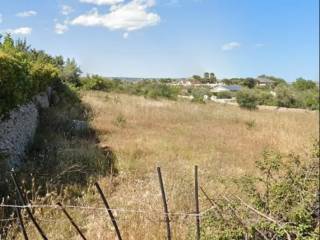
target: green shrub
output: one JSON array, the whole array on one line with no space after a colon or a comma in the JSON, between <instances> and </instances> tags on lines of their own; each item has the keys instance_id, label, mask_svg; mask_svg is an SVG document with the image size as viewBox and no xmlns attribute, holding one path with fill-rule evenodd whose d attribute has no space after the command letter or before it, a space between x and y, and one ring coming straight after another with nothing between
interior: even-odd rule
<instances>
[{"instance_id":1,"label":"green shrub","mask_svg":"<svg viewBox=\"0 0 320 240\"><path fill-rule=\"evenodd\" d=\"M290 154L285 156L277 152L269 150L264 151L262 155L262 159L256 162L256 166L258 173L255 177L247 175L235 180L235 186L241 192L221 196L217 195L210 201L215 205L215 210L205 214L202 219L202 239L266 239L266 235L270 239L317 239L318 233L317 217L319 200L317 196L318 184L319 143L318 140L313 151L302 158L300 155Z\"/></svg>"},{"instance_id":2,"label":"green shrub","mask_svg":"<svg viewBox=\"0 0 320 240\"><path fill-rule=\"evenodd\" d=\"M70 59L68 58L64 64L62 68L60 73L60 77L64 82L72 84L76 86L80 86L80 78L79 80L80 75L82 72L78 65L76 63L74 59Z\"/></svg>"},{"instance_id":3,"label":"green shrub","mask_svg":"<svg viewBox=\"0 0 320 240\"><path fill-rule=\"evenodd\" d=\"M228 91L224 91L222 92L216 93L217 98L220 99L230 99L236 95L232 92Z\"/></svg>"},{"instance_id":4,"label":"green shrub","mask_svg":"<svg viewBox=\"0 0 320 240\"><path fill-rule=\"evenodd\" d=\"M296 81L292 83L293 88L295 88L297 90L304 91L302 90L316 89L317 87L316 83L314 81L310 80L306 80L302 78L298 78L297 80L296 78Z\"/></svg>"},{"instance_id":5,"label":"green shrub","mask_svg":"<svg viewBox=\"0 0 320 240\"><path fill-rule=\"evenodd\" d=\"M122 87L121 92L122 92L135 95L144 96L148 98L158 99L159 98L164 98L172 100L176 100L178 95L180 91L180 88L175 86L171 86L166 84L155 81L144 80L146 81L141 81L134 83L123 83L116 88L119 89L122 84Z\"/></svg>"},{"instance_id":6,"label":"green shrub","mask_svg":"<svg viewBox=\"0 0 320 240\"><path fill-rule=\"evenodd\" d=\"M256 96L252 90L243 90L239 92L238 92L236 96L236 98L237 102L241 108L245 108L251 110L253 110L257 108L258 100Z\"/></svg>"},{"instance_id":7,"label":"green shrub","mask_svg":"<svg viewBox=\"0 0 320 240\"><path fill-rule=\"evenodd\" d=\"M29 72L31 79L31 92L30 94L32 95L45 90L48 86L52 84L53 82L58 80L59 72L59 71L55 66L50 63L47 63L38 61L31 64L30 72Z\"/></svg>"},{"instance_id":8,"label":"green shrub","mask_svg":"<svg viewBox=\"0 0 320 240\"><path fill-rule=\"evenodd\" d=\"M286 107L288 108L297 107L298 105L296 97L294 93L290 88L289 86L281 85L280 85L275 89L276 93L276 103L278 107Z\"/></svg>"},{"instance_id":9,"label":"green shrub","mask_svg":"<svg viewBox=\"0 0 320 240\"><path fill-rule=\"evenodd\" d=\"M137 82L129 82L118 80L112 80L101 77L97 75L92 75L81 79L81 88L88 90L99 90L108 92L113 91L120 93L124 93L141 96L144 96L148 98L158 99L159 98L166 98L172 100L176 100L178 95L180 92L180 88L175 86L171 86L161 82L155 81L146 80Z\"/></svg>"},{"instance_id":10,"label":"green shrub","mask_svg":"<svg viewBox=\"0 0 320 240\"><path fill-rule=\"evenodd\" d=\"M173 100L176 100L179 91L177 87L173 87L162 83L153 83L146 87L145 90L144 96L156 99L160 97L161 98L165 98Z\"/></svg>"},{"instance_id":11,"label":"green shrub","mask_svg":"<svg viewBox=\"0 0 320 240\"><path fill-rule=\"evenodd\" d=\"M25 41L21 41L14 42L10 35L6 35L2 44L0 41L0 94L1 98L0 105L0 115L1 117L8 113L12 109L21 104L25 103L31 99L31 97L40 92L45 90L48 86L53 84L59 80L60 69L62 64L59 57L54 58L42 51L38 51L27 46Z\"/></svg>"},{"instance_id":12,"label":"green shrub","mask_svg":"<svg viewBox=\"0 0 320 240\"><path fill-rule=\"evenodd\" d=\"M13 108L20 104L25 102L28 98L28 93L30 89L30 83L27 68L20 62L14 57L0 51L0 94L1 98L0 105L0 116L6 113Z\"/></svg>"},{"instance_id":13,"label":"green shrub","mask_svg":"<svg viewBox=\"0 0 320 240\"><path fill-rule=\"evenodd\" d=\"M301 91L296 94L297 96L297 101L299 105L298 107L305 108L313 110L319 110L319 91L317 90L304 90L306 91Z\"/></svg>"},{"instance_id":14,"label":"green shrub","mask_svg":"<svg viewBox=\"0 0 320 240\"><path fill-rule=\"evenodd\" d=\"M211 94L208 88L194 87L190 89L190 92L193 97L192 102L201 103L205 103L204 97L205 95L210 96Z\"/></svg>"},{"instance_id":15,"label":"green shrub","mask_svg":"<svg viewBox=\"0 0 320 240\"><path fill-rule=\"evenodd\" d=\"M91 77L89 76L83 79L82 78L81 84L83 89L88 90L107 90L105 82L103 78L98 76L93 76Z\"/></svg>"},{"instance_id":16,"label":"green shrub","mask_svg":"<svg viewBox=\"0 0 320 240\"><path fill-rule=\"evenodd\" d=\"M275 106L276 104L276 100L274 96L269 92L265 91L256 91L257 101L258 105L262 105Z\"/></svg>"}]
</instances>

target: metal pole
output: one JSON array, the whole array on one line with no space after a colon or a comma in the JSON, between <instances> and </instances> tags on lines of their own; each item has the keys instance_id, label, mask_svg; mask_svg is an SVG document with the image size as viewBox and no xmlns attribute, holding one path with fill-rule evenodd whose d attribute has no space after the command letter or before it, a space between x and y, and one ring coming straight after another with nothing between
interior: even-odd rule
<instances>
[{"instance_id":1,"label":"metal pole","mask_svg":"<svg viewBox=\"0 0 320 240\"><path fill-rule=\"evenodd\" d=\"M105 206L110 217L116 232L117 236L119 240L122 240L122 238L116 221L111 210L107 201L98 183L96 181L95 185L102 199Z\"/></svg>"},{"instance_id":2,"label":"metal pole","mask_svg":"<svg viewBox=\"0 0 320 240\"><path fill-rule=\"evenodd\" d=\"M20 209L16 207L15 210L18 217L19 225L23 234L25 240L28 240L28 238L24 225L20 210Z\"/></svg>"},{"instance_id":3,"label":"metal pole","mask_svg":"<svg viewBox=\"0 0 320 240\"><path fill-rule=\"evenodd\" d=\"M194 168L195 180L195 199L196 217L196 240L200 240L200 218L199 213L200 215L199 206L199 194L198 189L199 191L198 178L198 168L197 164Z\"/></svg>"},{"instance_id":4,"label":"metal pole","mask_svg":"<svg viewBox=\"0 0 320 240\"><path fill-rule=\"evenodd\" d=\"M170 240L171 240L170 222L169 216L167 203L166 198L162 176L160 167L157 167L157 169L159 180L160 186L162 197L162 198L164 209L165 218L167 231L167 239Z\"/></svg>"},{"instance_id":5,"label":"metal pole","mask_svg":"<svg viewBox=\"0 0 320 240\"><path fill-rule=\"evenodd\" d=\"M41 236L44 240L48 240L40 226L39 226L32 213L30 208L28 207L26 207L26 210L31 220L35 226L37 230ZM22 203L25 207L26 206L26 202L22 194L21 190L16 181L15 177L13 173L11 173L11 176L13 180L15 186L19 197L20 199L21 205Z\"/></svg>"},{"instance_id":6,"label":"metal pole","mask_svg":"<svg viewBox=\"0 0 320 240\"><path fill-rule=\"evenodd\" d=\"M76 224L72 218L68 213L64 207L63 207L61 203L57 203L57 204L62 211L66 216L73 226L77 231L83 240L86 240L85 236L82 233L80 229Z\"/></svg>"}]
</instances>

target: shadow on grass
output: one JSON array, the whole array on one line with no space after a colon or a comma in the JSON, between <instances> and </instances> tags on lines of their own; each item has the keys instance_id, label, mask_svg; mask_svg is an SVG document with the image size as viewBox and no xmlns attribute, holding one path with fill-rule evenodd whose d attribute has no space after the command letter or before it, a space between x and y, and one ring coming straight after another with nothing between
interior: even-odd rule
<instances>
[{"instance_id":1,"label":"shadow on grass","mask_svg":"<svg viewBox=\"0 0 320 240\"><path fill-rule=\"evenodd\" d=\"M117 174L116 161L116 157L112 150L108 147L99 148L99 141L94 130L90 126L90 120L92 117L92 112L89 106L84 105L76 91L67 86L59 83L55 88L55 95L53 95L55 104L49 108L41 111L40 116L39 123L33 144L30 147L29 153L20 169L16 171L18 181L24 190L27 199L34 201L41 199L41 202L51 204L52 198L46 200L46 196L51 195L59 199L67 200L71 202L83 195L87 189L88 185L100 177L112 174L113 175ZM16 199L15 190L8 173L1 175L2 181L0 194L2 198L6 196L5 203L13 203ZM11 214L5 209L0 210L0 218L8 217ZM1 229L6 229L3 224Z\"/></svg>"}]
</instances>

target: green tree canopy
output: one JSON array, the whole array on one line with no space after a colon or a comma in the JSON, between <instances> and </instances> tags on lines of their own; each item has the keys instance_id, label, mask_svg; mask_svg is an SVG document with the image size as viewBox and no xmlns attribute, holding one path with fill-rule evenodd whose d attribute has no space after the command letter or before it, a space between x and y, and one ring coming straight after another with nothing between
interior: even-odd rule
<instances>
[{"instance_id":1,"label":"green tree canopy","mask_svg":"<svg viewBox=\"0 0 320 240\"><path fill-rule=\"evenodd\" d=\"M79 86L80 84L80 78L79 80L80 75L82 72L80 68L76 63L74 59L70 59L68 58L65 63L64 65L60 76L63 81L68 82L75 85L75 86Z\"/></svg>"},{"instance_id":2,"label":"green tree canopy","mask_svg":"<svg viewBox=\"0 0 320 240\"><path fill-rule=\"evenodd\" d=\"M292 86L297 90L299 90L304 91L302 90L316 89L316 87L317 87L315 82L311 80L306 80L300 77L301 78L296 79L296 81L292 83Z\"/></svg>"}]
</instances>

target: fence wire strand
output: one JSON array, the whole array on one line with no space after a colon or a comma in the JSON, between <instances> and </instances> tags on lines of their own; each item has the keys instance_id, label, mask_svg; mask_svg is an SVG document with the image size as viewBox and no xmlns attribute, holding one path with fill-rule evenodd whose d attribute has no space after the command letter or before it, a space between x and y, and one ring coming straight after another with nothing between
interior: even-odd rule
<instances>
[{"instance_id":1,"label":"fence wire strand","mask_svg":"<svg viewBox=\"0 0 320 240\"><path fill-rule=\"evenodd\" d=\"M119 208L111 208L108 210L110 210L116 213L125 213L146 214L151 214L151 213L155 214L159 214L166 215L166 213L160 211L154 210L129 209ZM0 204L0 209L1 207L8 208L22 208L20 209L29 208L45 208L58 209L60 208L56 205L36 205L38 204L33 205L29 204L30 205L20 205L4 204ZM104 207L81 206L71 205L64 205L64 208L84 210L104 211L107 209ZM168 215L175 216L173 215L182 216L188 216L193 217L198 216L200 217L211 210L215 207L211 207L203 211L198 214L194 213L176 212L169 212Z\"/></svg>"}]
</instances>

